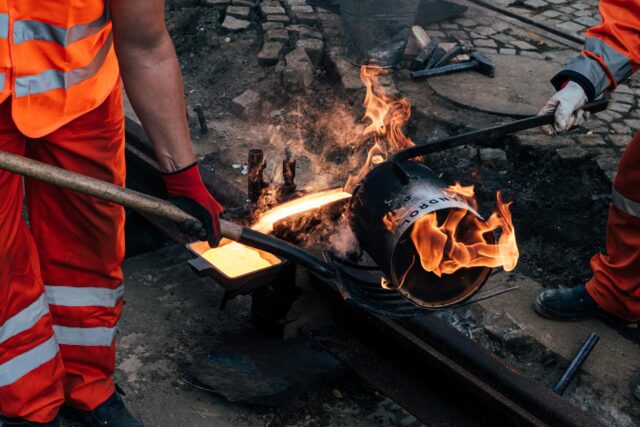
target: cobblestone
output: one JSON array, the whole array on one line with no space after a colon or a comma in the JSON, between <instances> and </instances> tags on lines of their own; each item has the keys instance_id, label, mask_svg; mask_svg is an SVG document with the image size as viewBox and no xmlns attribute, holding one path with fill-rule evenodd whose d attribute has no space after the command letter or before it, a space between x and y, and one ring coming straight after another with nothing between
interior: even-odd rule
<instances>
[{"instance_id":1,"label":"cobblestone","mask_svg":"<svg viewBox=\"0 0 640 427\"><path fill-rule=\"evenodd\" d=\"M596 25L600 22L600 17L598 9L598 0L526 0L522 3L518 2L507 2L500 0L484 0L497 6L503 7L512 12L518 12L519 7L514 5L514 3L528 8L526 16L534 20L544 24L556 27L574 36L583 36L587 28Z\"/></svg>"}]
</instances>

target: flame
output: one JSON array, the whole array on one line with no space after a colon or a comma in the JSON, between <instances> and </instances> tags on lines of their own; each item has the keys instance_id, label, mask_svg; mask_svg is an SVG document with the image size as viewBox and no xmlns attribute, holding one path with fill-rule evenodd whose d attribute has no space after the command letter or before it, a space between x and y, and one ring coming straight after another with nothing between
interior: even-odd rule
<instances>
[{"instance_id":1,"label":"flame","mask_svg":"<svg viewBox=\"0 0 640 427\"><path fill-rule=\"evenodd\" d=\"M251 228L257 231L268 234L273 231L273 225L277 222L283 219L300 213L319 208L326 205L351 197L351 194L339 188L319 192L306 195L297 199L281 204L267 211L260 216L258 220Z\"/></svg>"},{"instance_id":2,"label":"flame","mask_svg":"<svg viewBox=\"0 0 640 427\"><path fill-rule=\"evenodd\" d=\"M377 66L362 66L361 71L361 79L366 89L366 94L364 102L365 112L363 119L369 122L363 133L364 138L373 138L373 146L369 151L364 165L355 176L350 176L345 187L345 191L351 191L374 165L382 163L387 160L392 153L414 145L413 141L405 135L403 129L411 114L411 105L409 101L388 95L380 81L379 76L388 75L388 71Z\"/></svg>"},{"instance_id":3,"label":"flame","mask_svg":"<svg viewBox=\"0 0 640 427\"><path fill-rule=\"evenodd\" d=\"M410 236L413 243L419 255L422 268L440 277L444 274L451 274L463 268L482 267L494 268L502 266L506 272L515 269L519 256L515 232L509 207L511 203L505 203L499 191L496 197L498 210L491 215L487 221L483 221L470 211L462 209L454 209L449 212L447 218L439 225L436 212L432 212L417 220L414 224ZM448 191L459 194L466 198L470 204L475 205L473 187L463 187L458 184L448 187ZM492 243L486 235L499 229L503 230L497 243Z\"/></svg>"}]
</instances>

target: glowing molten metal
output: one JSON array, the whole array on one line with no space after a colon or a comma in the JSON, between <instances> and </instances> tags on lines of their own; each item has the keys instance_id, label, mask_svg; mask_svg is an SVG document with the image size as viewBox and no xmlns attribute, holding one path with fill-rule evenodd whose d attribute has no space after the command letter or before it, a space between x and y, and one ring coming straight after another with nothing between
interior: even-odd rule
<instances>
[{"instance_id":1,"label":"glowing molten metal","mask_svg":"<svg viewBox=\"0 0 640 427\"><path fill-rule=\"evenodd\" d=\"M431 212L415 222L410 236L419 255L421 264L424 270L434 273L439 277L445 274L451 274L463 268L482 267L502 267L507 271L514 270L519 257L514 228L508 203L503 202L500 192L496 195L498 211L494 212L485 223L470 211L459 209L451 210L442 224L438 224L436 212ZM463 187L458 184L450 186L448 190L465 198L472 207L476 207L473 186ZM502 230L498 243L488 240L487 235L498 229Z\"/></svg>"},{"instance_id":2,"label":"glowing molten metal","mask_svg":"<svg viewBox=\"0 0 640 427\"><path fill-rule=\"evenodd\" d=\"M351 194L340 189L335 189L309 194L294 200L284 203L269 210L262 214L257 222L251 228L257 231L268 234L273 231L273 225L277 222L288 217L311 210L317 209L326 205L351 197Z\"/></svg>"}]
</instances>

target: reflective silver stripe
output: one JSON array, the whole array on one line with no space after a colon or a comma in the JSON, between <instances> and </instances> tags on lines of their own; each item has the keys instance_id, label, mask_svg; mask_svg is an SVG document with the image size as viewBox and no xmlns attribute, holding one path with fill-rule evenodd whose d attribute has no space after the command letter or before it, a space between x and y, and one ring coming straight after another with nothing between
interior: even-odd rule
<instances>
[{"instance_id":1,"label":"reflective silver stripe","mask_svg":"<svg viewBox=\"0 0 640 427\"><path fill-rule=\"evenodd\" d=\"M110 346L114 340L117 328L96 327L90 328L70 327L55 325L53 327L57 341L61 345L94 346Z\"/></svg>"},{"instance_id":2,"label":"reflective silver stripe","mask_svg":"<svg viewBox=\"0 0 640 427\"><path fill-rule=\"evenodd\" d=\"M0 91L3 91L5 87L6 74L4 73L0 73Z\"/></svg>"},{"instance_id":3,"label":"reflective silver stripe","mask_svg":"<svg viewBox=\"0 0 640 427\"><path fill-rule=\"evenodd\" d=\"M114 289L90 287L51 286L45 286L47 299L50 305L54 305L72 307L89 306L114 307L123 296L124 292L124 285L121 285Z\"/></svg>"},{"instance_id":4,"label":"reflective silver stripe","mask_svg":"<svg viewBox=\"0 0 640 427\"><path fill-rule=\"evenodd\" d=\"M640 218L640 203L632 200L625 197L621 194L614 188L612 190L612 202L615 207L630 215L635 216Z\"/></svg>"},{"instance_id":5,"label":"reflective silver stripe","mask_svg":"<svg viewBox=\"0 0 640 427\"><path fill-rule=\"evenodd\" d=\"M56 89L66 89L82 82L92 77L98 72L105 60L113 42L111 33L108 38L98 52L90 64L85 67L72 70L65 72L57 70L48 70L38 74L16 78L15 83L15 91L16 97L22 97L41 93Z\"/></svg>"},{"instance_id":6,"label":"reflective silver stripe","mask_svg":"<svg viewBox=\"0 0 640 427\"><path fill-rule=\"evenodd\" d=\"M606 44L603 40L587 36L585 44L585 50L590 52L601 58L618 84L628 78L633 73L631 62L628 58ZM589 79L593 85L595 90L595 96L599 95L609 88L610 84L605 72L597 61L584 55L581 55L566 65L565 70L573 71L582 75Z\"/></svg>"},{"instance_id":7,"label":"reflective silver stripe","mask_svg":"<svg viewBox=\"0 0 640 427\"><path fill-rule=\"evenodd\" d=\"M13 29L14 44L18 44L34 40L54 42L65 47L75 42L97 33L105 27L109 22L110 18L109 7L109 2L105 2L105 7L101 16L97 19L89 23L77 25L69 29L37 21L27 20L19 20L14 22Z\"/></svg>"},{"instance_id":8,"label":"reflective silver stripe","mask_svg":"<svg viewBox=\"0 0 640 427\"><path fill-rule=\"evenodd\" d=\"M5 13L1 13L3 14L0 14L0 39L6 39L8 38L9 30L9 15Z\"/></svg>"},{"instance_id":9,"label":"reflective silver stripe","mask_svg":"<svg viewBox=\"0 0 640 427\"><path fill-rule=\"evenodd\" d=\"M19 355L0 365L0 387L9 385L15 382L30 372L54 358L58 352L58 347L56 343L55 337L51 336L48 340L28 351Z\"/></svg>"},{"instance_id":10,"label":"reflective silver stripe","mask_svg":"<svg viewBox=\"0 0 640 427\"><path fill-rule=\"evenodd\" d=\"M22 332L27 330L32 327L44 316L49 312L47 304L45 300L45 295L43 294L34 302L22 310L17 314L8 319L4 324L0 326L0 343L5 341Z\"/></svg>"}]
</instances>

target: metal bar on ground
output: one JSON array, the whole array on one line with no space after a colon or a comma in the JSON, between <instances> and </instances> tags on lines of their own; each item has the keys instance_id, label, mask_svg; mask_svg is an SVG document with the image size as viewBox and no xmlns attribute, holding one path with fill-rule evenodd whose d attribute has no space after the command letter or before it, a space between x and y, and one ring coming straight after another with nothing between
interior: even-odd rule
<instances>
[{"instance_id":1,"label":"metal bar on ground","mask_svg":"<svg viewBox=\"0 0 640 427\"><path fill-rule=\"evenodd\" d=\"M556 394L561 395L563 394L568 386L575 376L577 372L584 363L599 340L599 336L594 332L592 332L567 368L556 385L554 386L553 390Z\"/></svg>"}]
</instances>

